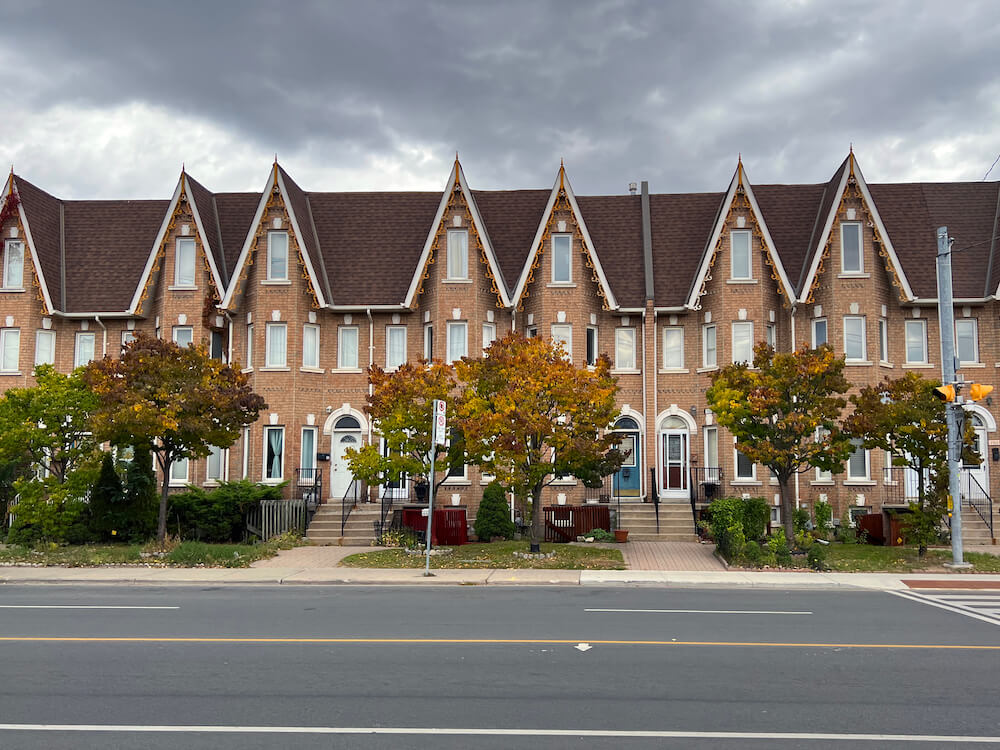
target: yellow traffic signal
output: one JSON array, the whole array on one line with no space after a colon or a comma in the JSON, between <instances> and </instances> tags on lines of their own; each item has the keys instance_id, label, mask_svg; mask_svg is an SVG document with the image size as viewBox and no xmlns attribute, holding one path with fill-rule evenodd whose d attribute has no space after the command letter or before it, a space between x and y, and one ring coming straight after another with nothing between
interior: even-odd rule
<instances>
[{"instance_id":1,"label":"yellow traffic signal","mask_svg":"<svg viewBox=\"0 0 1000 750\"><path fill-rule=\"evenodd\" d=\"M978 401L986 397L994 390L993 386L976 383L972 383L969 388L968 400L973 402Z\"/></svg>"},{"instance_id":2,"label":"yellow traffic signal","mask_svg":"<svg viewBox=\"0 0 1000 750\"><path fill-rule=\"evenodd\" d=\"M940 400L946 402L953 402L956 397L956 388L952 385L942 385L934 389L935 396Z\"/></svg>"}]
</instances>

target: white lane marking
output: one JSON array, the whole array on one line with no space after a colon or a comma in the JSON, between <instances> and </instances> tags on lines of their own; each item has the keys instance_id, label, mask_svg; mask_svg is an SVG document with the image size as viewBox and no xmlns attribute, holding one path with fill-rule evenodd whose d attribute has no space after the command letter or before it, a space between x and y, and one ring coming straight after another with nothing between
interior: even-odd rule
<instances>
[{"instance_id":1,"label":"white lane marking","mask_svg":"<svg viewBox=\"0 0 1000 750\"><path fill-rule=\"evenodd\" d=\"M813 615L813 611L778 611L756 610L713 610L691 609L625 609L603 608L588 608L583 611L588 612L613 613L671 613L694 614L740 614L763 615Z\"/></svg>"},{"instance_id":2,"label":"white lane marking","mask_svg":"<svg viewBox=\"0 0 1000 750\"><path fill-rule=\"evenodd\" d=\"M909 591L889 591L894 595L931 606L995 625L1000 625L1000 617L993 617L974 610L966 606L957 603L951 604L940 600L936 597Z\"/></svg>"},{"instance_id":3,"label":"white lane marking","mask_svg":"<svg viewBox=\"0 0 1000 750\"><path fill-rule=\"evenodd\" d=\"M368 727L276 726L168 725L108 725L0 724L0 731L41 731L64 732L246 734L353 735L369 734L378 735L514 736L533 737L541 736L629 738L673 738L794 741L897 742L951 744L1000 744L1000 736L888 734L784 732L746 732L663 730L614 730L494 728Z\"/></svg>"},{"instance_id":4,"label":"white lane marking","mask_svg":"<svg viewBox=\"0 0 1000 750\"><path fill-rule=\"evenodd\" d=\"M113 605L0 605L0 609L74 609L117 610L179 610L180 606L135 606Z\"/></svg>"},{"instance_id":5,"label":"white lane marking","mask_svg":"<svg viewBox=\"0 0 1000 750\"><path fill-rule=\"evenodd\" d=\"M594 648L588 643L582 642L573 647L581 652L585 652Z\"/></svg>"}]
</instances>

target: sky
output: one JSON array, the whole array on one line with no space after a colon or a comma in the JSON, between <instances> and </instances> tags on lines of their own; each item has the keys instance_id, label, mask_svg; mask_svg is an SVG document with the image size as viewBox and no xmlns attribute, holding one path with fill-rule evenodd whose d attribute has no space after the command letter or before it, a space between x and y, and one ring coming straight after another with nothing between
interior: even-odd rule
<instances>
[{"instance_id":1,"label":"sky","mask_svg":"<svg viewBox=\"0 0 1000 750\"><path fill-rule=\"evenodd\" d=\"M590 1L370 0L366 2L183 0L169 2L0 0L0 163L61 198L168 198L182 167L212 191L261 190L275 156L302 188L316 191L442 190L457 151L471 187L478 189L549 188L562 161L578 194L623 194L631 181L649 180L652 192L711 192L726 190L740 155L753 184L827 182L852 146L869 182L982 180L1000 151L1000 8L995 0L938 2L880 0ZM1000 164L988 178L1000 180Z\"/></svg>"}]
</instances>

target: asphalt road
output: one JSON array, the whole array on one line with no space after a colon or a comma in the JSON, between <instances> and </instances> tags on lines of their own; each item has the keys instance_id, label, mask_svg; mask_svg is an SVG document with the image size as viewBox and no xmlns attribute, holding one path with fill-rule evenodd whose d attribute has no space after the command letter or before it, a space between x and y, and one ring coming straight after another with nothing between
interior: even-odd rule
<instances>
[{"instance_id":1,"label":"asphalt road","mask_svg":"<svg viewBox=\"0 0 1000 750\"><path fill-rule=\"evenodd\" d=\"M688 747L715 748L950 746L949 737L1000 739L1000 626L883 592L599 588L179 587L170 588L10 586L0 589L0 746L3 750L81 748L616 748Z\"/></svg>"}]
</instances>

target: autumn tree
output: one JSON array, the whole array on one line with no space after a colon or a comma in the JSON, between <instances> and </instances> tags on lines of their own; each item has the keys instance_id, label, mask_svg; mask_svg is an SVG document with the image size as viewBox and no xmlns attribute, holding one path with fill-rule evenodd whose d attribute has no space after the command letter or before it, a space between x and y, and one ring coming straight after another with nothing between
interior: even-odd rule
<instances>
[{"instance_id":1,"label":"autumn tree","mask_svg":"<svg viewBox=\"0 0 1000 750\"><path fill-rule=\"evenodd\" d=\"M506 488L531 504L531 550L537 552L544 537L544 518L540 508L542 488L561 477L570 474L588 483L614 472L622 464L615 437L607 428L619 412L615 402L618 381L610 375L610 362L602 356L593 369L577 367L569 361L560 345L547 338L526 338L514 333L492 343L482 359L464 359L456 365L457 377L464 387L457 409L457 425L462 429L470 462L477 464L483 472L494 476Z\"/></svg>"},{"instance_id":2,"label":"autumn tree","mask_svg":"<svg viewBox=\"0 0 1000 750\"><path fill-rule=\"evenodd\" d=\"M790 481L796 474L815 468L839 473L852 450L851 437L841 426L842 413L847 404L845 396L850 384L843 375L844 360L835 356L828 346L812 349L804 348L788 353L776 353L764 343L755 346L753 368L744 362L728 365L715 374L706 395L709 407L720 424L728 429L737 439L739 450L749 461L765 465L778 481L785 534L789 543L794 544L793 497Z\"/></svg>"},{"instance_id":3,"label":"autumn tree","mask_svg":"<svg viewBox=\"0 0 1000 750\"><path fill-rule=\"evenodd\" d=\"M447 401L449 424L454 424L455 404L451 396L456 386L455 370L449 365L437 361L432 363L424 362L407 362L389 373L375 364L369 368L370 393L365 410L371 419L375 430L385 441L385 451L380 451L378 445L368 445L357 451L348 450L348 463L354 476L370 484L381 484L398 481L404 478L433 480L438 487L447 477L447 469L464 461L462 441L453 439L448 447L433 446L436 472L444 469L440 480L431 477L433 401L439 399Z\"/></svg>"},{"instance_id":4,"label":"autumn tree","mask_svg":"<svg viewBox=\"0 0 1000 750\"><path fill-rule=\"evenodd\" d=\"M940 384L914 373L908 373L896 379L887 378L880 383L863 387L851 400L855 410L845 421L845 429L862 441L865 449L881 448L891 455L893 465L911 469L917 481L917 502L911 505L913 513L907 525L912 540L917 542L920 556L926 554L927 544L935 539L947 509L948 479L949 475L947 441L948 432L945 404L934 395L934 388ZM968 424L965 434L964 454L969 458L974 447L972 425Z\"/></svg>"},{"instance_id":5,"label":"autumn tree","mask_svg":"<svg viewBox=\"0 0 1000 750\"><path fill-rule=\"evenodd\" d=\"M213 446L226 447L235 441L242 426L254 422L267 403L252 390L246 375L228 365L209 357L203 347L180 347L171 342L140 334L126 348L119 359L105 358L91 362L82 375L100 401L93 417L94 435L117 445L133 445L140 442L150 447L162 473L157 539L162 543L165 538L170 469L175 460L207 457Z\"/></svg>"}]
</instances>

